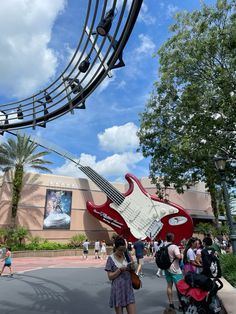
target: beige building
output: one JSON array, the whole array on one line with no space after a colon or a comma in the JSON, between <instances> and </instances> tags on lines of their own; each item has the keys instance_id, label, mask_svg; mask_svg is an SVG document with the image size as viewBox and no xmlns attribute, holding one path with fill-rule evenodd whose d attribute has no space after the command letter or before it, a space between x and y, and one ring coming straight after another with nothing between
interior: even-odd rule
<instances>
[{"instance_id":1,"label":"beige building","mask_svg":"<svg viewBox=\"0 0 236 314\"><path fill-rule=\"evenodd\" d=\"M36 235L54 241L65 242L74 235L80 233L85 234L90 240L101 239L109 240L114 232L112 228L90 215L86 208L86 201L91 201L97 205L105 203L106 199L106 195L90 180L82 178L77 178L47 174L26 173L24 177L24 183L21 198L19 204L17 216L17 223L29 229L32 235ZM189 212L193 219L194 223L213 219L209 193L205 192L205 184L201 183L189 189L183 194L179 194L173 189L168 189L169 200L181 206ZM11 221L11 173L2 177L0 183L1 187L0 194L0 227L4 227L9 225ZM46 223L50 217L45 221L50 212L50 206L53 205L60 211L60 202L67 206L68 214L70 221L65 227L66 218L64 216L64 222L60 221L60 225L56 227ZM140 181L149 194L155 194L155 186L150 183L149 179L143 177ZM112 183L122 194L128 190L128 183Z\"/></svg>"}]
</instances>

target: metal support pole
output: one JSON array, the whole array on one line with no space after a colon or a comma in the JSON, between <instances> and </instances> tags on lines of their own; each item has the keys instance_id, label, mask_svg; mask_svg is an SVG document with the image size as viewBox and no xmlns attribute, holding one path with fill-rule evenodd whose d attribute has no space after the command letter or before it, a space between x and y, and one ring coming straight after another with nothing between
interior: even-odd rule
<instances>
[{"instance_id":1,"label":"metal support pole","mask_svg":"<svg viewBox=\"0 0 236 314\"><path fill-rule=\"evenodd\" d=\"M227 219L230 233L230 237L232 248L233 254L236 254L236 232L232 216L231 211L229 200L229 196L227 187L226 182L224 176L222 176L222 181L223 195L225 204L226 212Z\"/></svg>"}]
</instances>

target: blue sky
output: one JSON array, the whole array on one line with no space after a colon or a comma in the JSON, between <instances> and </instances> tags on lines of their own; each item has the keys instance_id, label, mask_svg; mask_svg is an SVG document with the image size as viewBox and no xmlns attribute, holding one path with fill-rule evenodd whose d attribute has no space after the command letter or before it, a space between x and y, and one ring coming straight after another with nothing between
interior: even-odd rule
<instances>
[{"instance_id":1,"label":"blue sky","mask_svg":"<svg viewBox=\"0 0 236 314\"><path fill-rule=\"evenodd\" d=\"M191 11L200 8L200 0L144 0L140 15L124 51L123 58L126 66L113 71L113 77L106 79L86 101L86 110L76 110L74 115L68 114L47 124L47 129L37 128L34 132L30 129L24 130L28 134L32 134L53 143L79 157L83 163L92 167L103 176L112 181L122 181L128 171L138 177L148 176L150 162L137 152L138 140L136 133L139 127L139 115L144 109L153 87L153 83L158 79L158 58L153 56L170 35L168 28L173 22L172 16L178 11L183 10ZM77 45L80 35L81 23L87 4L87 0L9 0L0 2L0 27L1 31L0 46L0 84L1 104L30 96L49 84L64 69ZM50 158L54 163L51 168L54 174L80 177L84 175L70 162L51 153ZM214 4L216 0L206 0L205 4Z\"/></svg>"}]
</instances>

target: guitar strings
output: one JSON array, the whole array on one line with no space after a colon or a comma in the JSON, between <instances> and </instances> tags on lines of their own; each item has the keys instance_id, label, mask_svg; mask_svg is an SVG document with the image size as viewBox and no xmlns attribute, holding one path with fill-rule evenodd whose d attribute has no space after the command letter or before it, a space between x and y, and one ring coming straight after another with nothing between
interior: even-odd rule
<instances>
[{"instance_id":1,"label":"guitar strings","mask_svg":"<svg viewBox=\"0 0 236 314\"><path fill-rule=\"evenodd\" d=\"M111 199L114 203L122 208L121 212L125 211L123 212L124 215L127 219L132 221L132 225L138 229L139 230L143 230L141 229L145 226L139 222L138 221L134 219L137 217L139 213L137 213L136 217L135 217L134 213L130 207L128 206L129 204L125 202L125 197L115 188L105 179L101 177L91 168L87 166L84 166L80 165L79 169L80 169L98 185Z\"/></svg>"}]
</instances>

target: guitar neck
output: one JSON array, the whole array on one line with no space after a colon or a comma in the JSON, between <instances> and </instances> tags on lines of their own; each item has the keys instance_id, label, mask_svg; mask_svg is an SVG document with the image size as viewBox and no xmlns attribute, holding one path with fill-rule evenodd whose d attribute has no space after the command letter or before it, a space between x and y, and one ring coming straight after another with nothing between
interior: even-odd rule
<instances>
[{"instance_id":1,"label":"guitar neck","mask_svg":"<svg viewBox=\"0 0 236 314\"><path fill-rule=\"evenodd\" d=\"M87 166L81 166L80 164L79 169L87 176L104 192L110 200L112 200L115 204L119 205L124 201L125 197L113 186L105 179L102 177L91 168Z\"/></svg>"}]
</instances>

